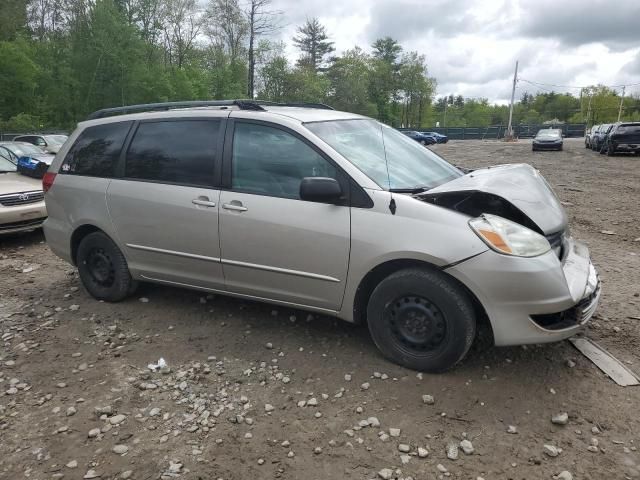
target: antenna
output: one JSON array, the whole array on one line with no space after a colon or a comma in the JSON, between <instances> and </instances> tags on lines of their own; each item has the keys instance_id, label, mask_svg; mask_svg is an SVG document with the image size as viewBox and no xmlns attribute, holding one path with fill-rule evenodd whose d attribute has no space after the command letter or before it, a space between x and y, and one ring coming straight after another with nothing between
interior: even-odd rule
<instances>
[{"instance_id":1,"label":"antenna","mask_svg":"<svg viewBox=\"0 0 640 480\"><path fill-rule=\"evenodd\" d=\"M396 209L396 203L393 197L393 193L391 190L391 184L390 177L388 160L385 141L384 136L384 126L380 123L380 128L381 138L383 146L383 152L385 160L385 165L386 169L388 186L390 197L389 209L393 215L395 215Z\"/></svg>"}]
</instances>

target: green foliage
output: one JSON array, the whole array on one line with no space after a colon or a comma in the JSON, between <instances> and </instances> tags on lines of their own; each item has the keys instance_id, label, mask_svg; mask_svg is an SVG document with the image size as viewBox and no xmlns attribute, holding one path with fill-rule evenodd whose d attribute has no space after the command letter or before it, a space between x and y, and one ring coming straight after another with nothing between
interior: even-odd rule
<instances>
[{"instance_id":1,"label":"green foliage","mask_svg":"<svg viewBox=\"0 0 640 480\"><path fill-rule=\"evenodd\" d=\"M321 24L317 18L308 19L303 26L299 27L297 31L298 35L293 38L294 45L301 50L302 54L297 64L302 67L307 67L316 72L322 67L326 56L335 50L333 46L333 42L329 41L325 27Z\"/></svg>"},{"instance_id":2,"label":"green foliage","mask_svg":"<svg viewBox=\"0 0 640 480\"><path fill-rule=\"evenodd\" d=\"M23 113L21 113L11 117L7 122L0 122L0 128L1 128L7 131L20 132L28 132L37 131L43 127L40 118L35 116Z\"/></svg>"},{"instance_id":3,"label":"green foliage","mask_svg":"<svg viewBox=\"0 0 640 480\"><path fill-rule=\"evenodd\" d=\"M33 60L33 53L28 42L21 38L11 42L0 42L0 111L6 119L22 112L32 111L35 104L34 91L37 85L39 70L37 65Z\"/></svg>"},{"instance_id":4,"label":"green foliage","mask_svg":"<svg viewBox=\"0 0 640 480\"><path fill-rule=\"evenodd\" d=\"M486 99L471 99L450 95L433 100L437 83L429 74L425 57L415 52L407 52L394 38L386 37L374 41L369 54L357 46L333 58L334 46L324 27L317 19L311 19L298 28L293 43L303 54L294 66L285 57L285 44L267 40L277 22L268 8L269 0L207 0L206 5L195 0L0 0L0 120L3 128L30 130L46 128L71 129L90 112L102 108L129 104L198 99L244 98L254 85L259 99L286 102L323 102L340 109L375 117L393 126L415 128L439 126L482 126L507 124L508 106L490 105ZM620 101L619 93L598 85L584 90L581 97L552 92L533 94L524 91L514 110L514 123L539 123L547 121L602 123L616 120ZM640 116L640 98L625 97L622 119L637 120ZM254 17L249 14L248 5L254 7Z\"/></svg>"}]
</instances>

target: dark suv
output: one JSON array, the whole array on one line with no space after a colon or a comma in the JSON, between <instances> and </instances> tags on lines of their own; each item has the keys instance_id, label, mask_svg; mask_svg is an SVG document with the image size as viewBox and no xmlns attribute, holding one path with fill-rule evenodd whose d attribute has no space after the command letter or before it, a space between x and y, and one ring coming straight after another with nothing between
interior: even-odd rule
<instances>
[{"instance_id":1,"label":"dark suv","mask_svg":"<svg viewBox=\"0 0 640 480\"><path fill-rule=\"evenodd\" d=\"M609 156L612 156L619 152L640 153L640 122L624 122L614 124L605 140L604 148Z\"/></svg>"}]
</instances>

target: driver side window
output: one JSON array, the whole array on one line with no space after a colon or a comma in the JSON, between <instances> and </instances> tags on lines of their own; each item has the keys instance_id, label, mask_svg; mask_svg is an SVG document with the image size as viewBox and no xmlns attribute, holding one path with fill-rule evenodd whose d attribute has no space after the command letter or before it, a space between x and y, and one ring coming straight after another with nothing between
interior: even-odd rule
<instances>
[{"instance_id":1,"label":"driver side window","mask_svg":"<svg viewBox=\"0 0 640 480\"><path fill-rule=\"evenodd\" d=\"M233 143L232 170L232 188L238 191L294 199L299 199L300 182L306 177L324 177L337 178L336 168L303 141L285 131L269 126L238 122L235 127Z\"/></svg>"}]
</instances>

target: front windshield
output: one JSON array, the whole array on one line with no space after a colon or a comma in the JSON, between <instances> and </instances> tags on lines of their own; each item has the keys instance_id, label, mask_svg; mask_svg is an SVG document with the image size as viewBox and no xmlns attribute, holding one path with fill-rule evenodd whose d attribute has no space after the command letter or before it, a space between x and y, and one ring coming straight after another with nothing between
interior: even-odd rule
<instances>
[{"instance_id":1,"label":"front windshield","mask_svg":"<svg viewBox=\"0 0 640 480\"><path fill-rule=\"evenodd\" d=\"M459 170L428 149L394 129L373 120L361 119L306 123L305 126L342 155L382 188L396 190L430 189L463 175Z\"/></svg>"},{"instance_id":2,"label":"front windshield","mask_svg":"<svg viewBox=\"0 0 640 480\"><path fill-rule=\"evenodd\" d=\"M47 142L58 145L62 145L66 141L68 137L65 135L48 135L44 138L46 138Z\"/></svg>"},{"instance_id":3,"label":"front windshield","mask_svg":"<svg viewBox=\"0 0 640 480\"><path fill-rule=\"evenodd\" d=\"M39 147L30 144L24 143L18 144L12 144L6 145L6 148L12 151L15 155L19 156L38 155L43 155L47 153Z\"/></svg>"},{"instance_id":4,"label":"front windshield","mask_svg":"<svg viewBox=\"0 0 640 480\"><path fill-rule=\"evenodd\" d=\"M13 172L15 172L17 169L16 165L7 159L3 158L5 157L0 156L0 173Z\"/></svg>"}]
</instances>

